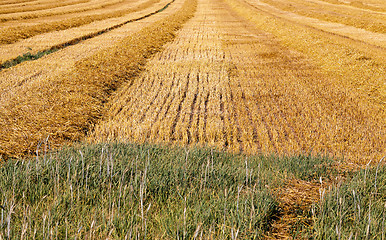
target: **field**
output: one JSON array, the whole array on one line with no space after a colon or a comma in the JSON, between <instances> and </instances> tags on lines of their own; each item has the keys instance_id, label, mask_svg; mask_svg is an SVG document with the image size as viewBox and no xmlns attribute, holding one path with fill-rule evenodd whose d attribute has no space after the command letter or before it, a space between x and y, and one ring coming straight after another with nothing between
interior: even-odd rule
<instances>
[{"instance_id":1,"label":"field","mask_svg":"<svg viewBox=\"0 0 386 240\"><path fill-rule=\"evenodd\" d=\"M200 213L175 229L178 217L159 214L165 204L176 204L175 212L185 212L177 195L165 195L165 199L153 196L159 190L151 190L147 204L153 204L157 210L149 215L150 238L210 238L296 238L363 238L383 239L386 229L383 219L386 211L384 197L362 197L368 202L367 220L354 209L352 217L358 229L351 229L349 221L342 224L342 209L346 207L340 200L334 202L334 194L357 188L369 195L384 191L384 187L377 190L377 181L384 181L384 157L386 152L386 4L380 0L343 1L337 0L114 0L67 0L59 2L50 0L0 0L0 161L4 163L2 185L13 162L23 162L19 170L21 175L30 173L23 163L36 156L49 171L70 159L63 147L75 145L76 151L90 151L100 156L99 149L106 144L118 154L126 148L142 156L142 148L154 151L151 158L174 163L170 154L183 158L180 151L197 151L204 155L215 152L220 165L215 175L219 185L202 190L193 175L200 169L168 169L156 164L160 171L193 174L185 198L198 188L204 193L194 200L207 207L211 204L228 205L227 201L214 203L206 200L224 198L213 192L230 188L230 199L239 201L240 189L245 187L245 202L254 202L255 187L264 188L259 181L261 174L250 175L251 180L227 182L225 175L229 174L236 178L244 158L254 159L252 169L261 168L270 176L262 180L269 187L255 196L261 200L267 197L272 205L259 205L267 214L253 216L250 209L238 217L231 215L222 223L230 231L220 230L221 217L215 215L206 218ZM93 218L69 227L66 221L79 215L63 217L53 220L38 238L52 237L55 223L58 237L68 236L103 238L146 237L147 231L142 199L127 206L132 214L141 210L141 218L133 219L118 227L120 221L131 217L114 215L112 202L97 206L108 215L96 216L100 224L93 232ZM48 210L57 200L58 194L73 196L72 189L55 190L67 176L58 170L51 173L59 181L40 186L47 194L30 195L35 200L49 196L45 204ZM0 238L31 236L39 224L16 218L17 224L11 229L11 222L1 221ZM7 206L10 218L13 208L34 207L34 200L23 201L18 194L4 192L0 197L0 206ZM125 170L123 158L117 158L122 167L117 173L122 179L110 180L110 192L121 191ZM36 210L29 219L40 218L48 213ZM171 189L187 186L171 181ZM95 158L90 152L88 165L92 168ZM375 186L366 184L366 177L374 178ZM164 174L152 172L150 178L158 179ZM331 230L327 226L335 224L340 223L339 228ZM132 170L134 153L128 156ZM317 170L328 161L325 172ZM89 189L78 185L78 193ZM74 230L86 224L88 230ZM235 161L233 173L229 158ZM330 197L323 197L321 191L327 191ZM351 178L354 185L343 185ZM309 169L301 168L302 164L309 164ZM112 190L112 182L120 187ZM101 192L101 198L107 197L106 192ZM144 186L138 184L140 194ZM79 204L80 213L85 206ZM298 167L290 165L297 161ZM55 194L48 194L50 188Z\"/></svg>"}]
</instances>

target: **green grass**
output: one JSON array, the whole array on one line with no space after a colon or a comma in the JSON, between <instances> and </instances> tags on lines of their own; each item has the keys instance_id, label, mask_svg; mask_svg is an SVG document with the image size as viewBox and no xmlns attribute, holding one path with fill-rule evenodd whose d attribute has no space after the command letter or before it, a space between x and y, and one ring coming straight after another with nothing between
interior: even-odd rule
<instances>
[{"instance_id":1,"label":"green grass","mask_svg":"<svg viewBox=\"0 0 386 240\"><path fill-rule=\"evenodd\" d=\"M314 231L316 239L386 239L386 165L379 165L371 169L367 169L357 172L352 178L348 180L340 186L336 186L333 190L326 194L316 206L314 211L315 217Z\"/></svg>"},{"instance_id":2,"label":"green grass","mask_svg":"<svg viewBox=\"0 0 386 240\"><path fill-rule=\"evenodd\" d=\"M270 228L272 221L277 218L280 211L278 201L272 191L290 178L318 179L326 173L325 169L331 169L332 161L326 158L305 156L291 157L263 156L247 156L240 154L223 153L210 149L168 147L155 145L113 144L101 145L85 145L47 153L35 159L8 161L4 163L0 170L0 238L18 239L23 237L42 239L54 237L59 239L90 238L98 239L109 237L119 239L138 237L142 239L189 239L203 237L217 239L261 239Z\"/></svg>"},{"instance_id":3,"label":"green grass","mask_svg":"<svg viewBox=\"0 0 386 240\"><path fill-rule=\"evenodd\" d=\"M0 70L3 69L9 68L17 65L23 62L28 61L32 61L40 58L46 55L50 54L59 50L60 49L53 48L55 49L51 49L37 52L36 54L33 54L29 52L24 54L21 56L19 56L16 58L5 62L0 65Z\"/></svg>"}]
</instances>

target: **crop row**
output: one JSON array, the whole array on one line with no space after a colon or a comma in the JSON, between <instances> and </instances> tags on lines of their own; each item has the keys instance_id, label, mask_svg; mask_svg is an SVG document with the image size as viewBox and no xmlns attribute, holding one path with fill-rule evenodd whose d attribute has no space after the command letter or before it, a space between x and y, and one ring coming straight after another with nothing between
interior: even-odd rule
<instances>
[{"instance_id":1,"label":"crop row","mask_svg":"<svg viewBox=\"0 0 386 240\"><path fill-rule=\"evenodd\" d=\"M289 1L265 0L262 1L283 10L305 16L328 21L340 23L364 29L375 32L382 33L386 33L386 25L385 27L386 19L385 14L382 12L370 11L358 8L349 7L336 5L326 4L316 1L293 0Z\"/></svg>"},{"instance_id":2,"label":"crop row","mask_svg":"<svg viewBox=\"0 0 386 240\"><path fill-rule=\"evenodd\" d=\"M98 125L90 136L90 141L172 142L182 144L192 144L209 145L234 151L292 154L302 152L317 154L322 153L345 158L358 162L381 157L384 150L384 137L385 129L378 105L359 98L340 85L339 80L328 76L305 56L287 49L272 37L250 26L240 18L232 16L229 11L224 10L224 3L217 2L201 6L196 17L191 20L179 34L175 41L148 63L146 70L134 82L127 85L117 92L109 102L105 121Z\"/></svg>"},{"instance_id":3,"label":"crop row","mask_svg":"<svg viewBox=\"0 0 386 240\"><path fill-rule=\"evenodd\" d=\"M12 25L16 24L25 23L27 19L29 23L37 18L40 18L52 16L59 16L67 14L76 13L80 13L99 9L104 8L117 6L118 7L123 3L127 4L127 2L122 0L107 1L93 0L95 1L90 1L83 3L66 5L61 7L54 7L46 9L31 11L13 12L6 14L3 13L0 18L0 22L4 23L8 22L12 22Z\"/></svg>"},{"instance_id":4,"label":"crop row","mask_svg":"<svg viewBox=\"0 0 386 240\"><path fill-rule=\"evenodd\" d=\"M347 6L354 6L352 7L367 9L376 11L385 12L386 10L386 6L383 0L370 0L352 1L332 0L322 0L325 2L338 5Z\"/></svg>"},{"instance_id":5,"label":"crop row","mask_svg":"<svg viewBox=\"0 0 386 240\"><path fill-rule=\"evenodd\" d=\"M34 11L46 9L50 9L64 6L73 5L74 5L82 3L90 2L90 0L66 0L68 1L55 2L57 1L47 2L33 2L30 4L20 4L15 6L15 4L7 5L2 5L2 9L0 10L0 14L4 14L21 12Z\"/></svg>"},{"instance_id":6,"label":"crop row","mask_svg":"<svg viewBox=\"0 0 386 240\"><path fill-rule=\"evenodd\" d=\"M41 23L30 25L9 27L3 28L0 32L0 44L10 44L22 39L26 39L36 35L44 33L72 28L88 24L92 22L116 17L120 17L130 13L142 10L147 8L160 1L158 0L143 0L137 5L129 5L122 9L110 12L94 13L89 13L85 15L79 16L74 16L71 18L49 22Z\"/></svg>"},{"instance_id":7,"label":"crop row","mask_svg":"<svg viewBox=\"0 0 386 240\"><path fill-rule=\"evenodd\" d=\"M119 44L79 62L69 74L49 79L44 79L38 82L31 83L28 88L19 89L14 95L3 102L0 108L0 130L1 134L0 147L2 156L16 156L21 154L35 151L40 141L49 136L53 144L57 146L67 142L81 139L101 116L101 110L109 95L123 82L132 81L132 77L139 72L146 59L161 49L162 45L174 38L174 33L193 15L195 7L195 1L186 1L178 11L124 39Z\"/></svg>"}]
</instances>

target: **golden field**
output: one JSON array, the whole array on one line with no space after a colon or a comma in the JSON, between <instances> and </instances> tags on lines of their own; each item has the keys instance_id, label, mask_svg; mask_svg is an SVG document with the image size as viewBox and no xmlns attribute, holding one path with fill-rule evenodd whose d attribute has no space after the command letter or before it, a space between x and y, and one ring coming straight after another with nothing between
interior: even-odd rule
<instances>
[{"instance_id":1,"label":"golden field","mask_svg":"<svg viewBox=\"0 0 386 240\"><path fill-rule=\"evenodd\" d=\"M183 4L176 1L164 13L154 14L140 31L132 30L118 36L112 48L99 47L89 53L49 70L39 61L56 60L55 55L65 51L71 56L71 50L65 49L38 60L24 63L0 72L2 92L1 97L1 150L3 157L35 151L39 142L48 137L56 145L86 138L90 141L118 141L155 142L216 146L221 149L251 153L273 153L288 154L301 153L326 154L357 163L364 163L382 157L385 152L385 13L383 3L363 3L363 7L326 1L308 1L297 0L281 2L272 0L256 1L217 0L209 2L201 1L193 18L181 27L186 20L180 21L179 16L184 12L177 6ZM158 1L67 1L60 3L45 1L21 4L4 1L0 19L21 24L16 27L3 26L0 35L2 51L16 46L23 51L19 42L45 32L57 31L121 16L150 7ZM81 44L75 44L73 52L82 52ZM33 69L37 74L28 76L27 69ZM139 29L143 27L133 23L131 29ZM97 39L91 38L87 40L98 45ZM174 14L178 15L172 23L169 19ZM36 19L27 25L26 18ZM67 42L71 35L63 35ZM44 14L50 9L50 16Z\"/></svg>"},{"instance_id":2,"label":"golden field","mask_svg":"<svg viewBox=\"0 0 386 240\"><path fill-rule=\"evenodd\" d=\"M343 1L337 0L197 0L115 0L67 0L60 2L49 0L0 0L0 160L40 154L44 144L56 149L78 142L99 143L114 142L157 143L169 145L196 146L207 146L226 151L250 154L296 155L300 154L325 155L337 159L342 169L359 167L371 162L377 162L386 155L386 4L380 0ZM318 198L318 184L294 180L288 186L298 189L291 194L301 202L311 202ZM32 61L24 61L27 55L52 50L56 51ZM6 69L6 63L22 59L20 63Z\"/></svg>"}]
</instances>

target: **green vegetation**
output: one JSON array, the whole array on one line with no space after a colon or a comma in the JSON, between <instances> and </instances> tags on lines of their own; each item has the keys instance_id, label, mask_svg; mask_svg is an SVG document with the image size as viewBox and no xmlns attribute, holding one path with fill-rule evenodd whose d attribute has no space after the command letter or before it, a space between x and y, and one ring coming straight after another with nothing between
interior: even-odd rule
<instances>
[{"instance_id":1,"label":"green vegetation","mask_svg":"<svg viewBox=\"0 0 386 240\"><path fill-rule=\"evenodd\" d=\"M372 169L366 169L359 172L345 184L337 187L323 197L322 201L316 206L315 227L316 239L386 239L386 165L380 165Z\"/></svg>"},{"instance_id":2,"label":"green vegetation","mask_svg":"<svg viewBox=\"0 0 386 240\"><path fill-rule=\"evenodd\" d=\"M272 221L280 215L279 201L272 191L291 178L298 177L315 180L326 174L326 169L332 169L332 161L326 158L303 156L296 157L252 156L224 153L209 149L190 149L150 145L126 144L101 144L99 145L85 145L47 153L34 159L13 161L6 161L0 169L0 238L18 239L24 237L42 239L56 237L60 239L69 238L91 238L99 239L109 237L116 239L138 237L142 239L189 239L201 237L217 239L261 239L270 228Z\"/></svg>"},{"instance_id":3,"label":"green vegetation","mask_svg":"<svg viewBox=\"0 0 386 240\"><path fill-rule=\"evenodd\" d=\"M46 55L50 54L59 50L60 49L53 48L55 49L51 49L37 52L36 54L33 54L29 52L24 54L21 56L19 56L16 58L5 62L0 65L0 70L3 69L12 67L17 65L25 61L30 61L38 59Z\"/></svg>"}]
</instances>

